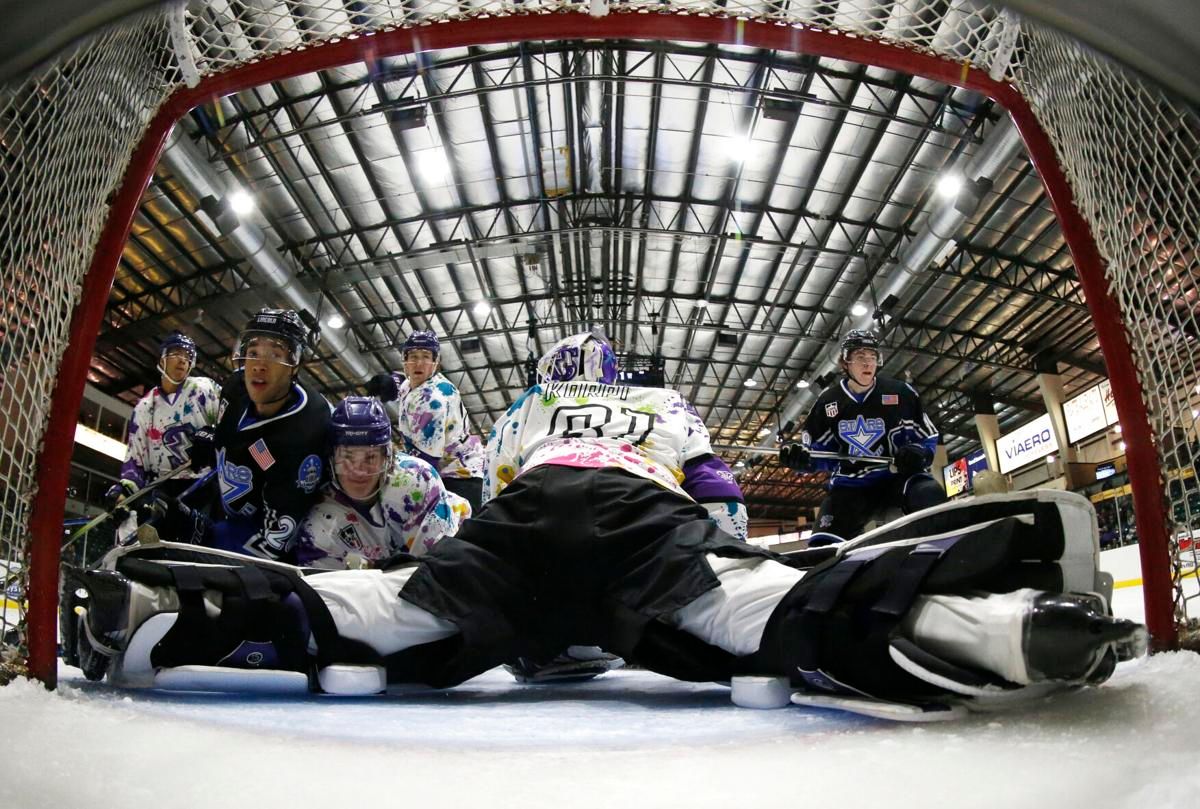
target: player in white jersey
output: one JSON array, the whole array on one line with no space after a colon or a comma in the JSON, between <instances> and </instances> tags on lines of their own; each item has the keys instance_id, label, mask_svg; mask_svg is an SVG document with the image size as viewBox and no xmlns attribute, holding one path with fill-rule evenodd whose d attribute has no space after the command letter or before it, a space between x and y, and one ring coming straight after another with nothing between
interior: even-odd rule
<instances>
[{"instance_id":1,"label":"player in white jersey","mask_svg":"<svg viewBox=\"0 0 1200 809\"><path fill-rule=\"evenodd\" d=\"M118 504L128 495L188 462L188 453L194 433L201 428L213 426L217 423L221 388L213 379L190 376L196 360L196 346L191 338L178 331L166 336L161 345L158 366L161 381L136 404L128 428L128 449L118 482L106 494ZM192 479L203 473L189 470L164 485L163 495L177 494L191 484Z\"/></svg>"},{"instance_id":2,"label":"player in white jersey","mask_svg":"<svg viewBox=\"0 0 1200 809\"><path fill-rule=\"evenodd\" d=\"M470 505L463 499L445 490L437 471L424 460L405 455L393 458L391 424L387 413L375 398L352 396L343 400L333 411L330 423L333 478L300 527L296 559L297 565L331 569L376 566L403 553L419 557L443 537L456 533L461 522L470 516Z\"/></svg>"},{"instance_id":3,"label":"player in white jersey","mask_svg":"<svg viewBox=\"0 0 1200 809\"><path fill-rule=\"evenodd\" d=\"M480 507L483 470L483 446L478 436L470 434L468 417L457 388L440 371L440 344L433 331L414 331L403 343L404 376L394 373L377 375L367 384L367 392L386 402L398 399L400 406L398 425L403 451L428 462L438 470L448 490L466 499L474 511Z\"/></svg>"},{"instance_id":4,"label":"player in white jersey","mask_svg":"<svg viewBox=\"0 0 1200 809\"><path fill-rule=\"evenodd\" d=\"M75 650L94 678L107 668L94 657L152 648L133 633L151 613L178 614L145 660L131 661L138 670L193 665L253 666L270 653L276 667L306 672L341 662L370 662L391 681L451 686L515 657L542 659L573 643L597 645L647 669L682 679L727 682L740 675L787 677L799 701L893 717L957 716L967 707L1012 707L1059 690L1104 682L1118 660L1144 650L1144 628L1110 616L1102 591L1094 513L1085 498L1067 492L1029 492L929 508L854 541L785 558L741 541L714 526L693 495L708 468L707 437L682 398L666 390L643 396L615 383L611 348L591 334L562 341L543 362L550 379L533 389L497 423L489 447L491 500L459 530L407 565L387 570L331 571L304 576L253 560L217 561L184 571L176 561L154 562L154 549L128 551L106 571L69 574L64 589L64 649ZM198 598L200 589L225 598Z\"/></svg>"}]
</instances>

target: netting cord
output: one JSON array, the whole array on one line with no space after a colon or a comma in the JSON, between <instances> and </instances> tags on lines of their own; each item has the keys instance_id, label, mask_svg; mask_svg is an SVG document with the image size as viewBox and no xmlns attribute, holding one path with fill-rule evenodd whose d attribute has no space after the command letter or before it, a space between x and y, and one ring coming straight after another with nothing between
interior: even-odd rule
<instances>
[{"instance_id":1,"label":"netting cord","mask_svg":"<svg viewBox=\"0 0 1200 809\"><path fill-rule=\"evenodd\" d=\"M1011 85L994 81L986 71L898 45L802 27L737 19L664 13L650 14L611 13L602 17L570 12L462 20L343 39L273 56L205 78L195 87L179 87L158 112L136 149L114 202L84 282L84 293L72 319L70 343L64 356L39 467L40 485L31 520L33 538L29 613L31 673L52 687L55 679L55 625L60 542L74 426L94 347L117 266L142 193L148 183L171 126L192 108L213 96L380 56L402 55L416 51L549 39L663 39L758 47L853 61L905 72L986 94L1008 108L1046 185L1083 286L1109 372L1126 445L1144 575L1147 623L1159 649L1175 646L1165 513L1152 434L1119 307L1107 290L1104 263L1056 159L1052 145L1027 104Z\"/></svg>"}]
</instances>

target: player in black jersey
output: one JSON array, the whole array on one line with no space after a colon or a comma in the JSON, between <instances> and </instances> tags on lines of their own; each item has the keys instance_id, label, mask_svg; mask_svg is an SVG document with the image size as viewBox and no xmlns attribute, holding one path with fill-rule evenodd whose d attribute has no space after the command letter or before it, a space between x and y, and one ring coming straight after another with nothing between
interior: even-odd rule
<instances>
[{"instance_id":1,"label":"player in black jersey","mask_svg":"<svg viewBox=\"0 0 1200 809\"><path fill-rule=\"evenodd\" d=\"M845 376L822 392L806 418L801 443L784 446L780 453L781 464L798 471L813 468L830 472L829 493L820 506L817 529L826 536L817 537L815 544L853 538L860 533L868 520L891 508L900 507L905 514L946 501L945 492L928 472L938 440L938 431L923 410L918 394L908 383L876 374L882 359L880 339L869 330L850 330L842 341L840 361ZM815 450L854 456L892 456L894 469L879 465L813 459L809 453Z\"/></svg>"},{"instance_id":2,"label":"player in black jersey","mask_svg":"<svg viewBox=\"0 0 1200 809\"><path fill-rule=\"evenodd\" d=\"M211 440L194 442L190 458L194 466L214 465L220 490L220 503L215 520L199 528L197 540L206 546L273 559L291 560L298 527L319 496L320 488L328 476L324 458L328 450L330 404L314 389L297 380L298 367L311 338L299 315L293 310L263 309L246 324L234 356L235 372L224 382L220 419Z\"/></svg>"}]
</instances>

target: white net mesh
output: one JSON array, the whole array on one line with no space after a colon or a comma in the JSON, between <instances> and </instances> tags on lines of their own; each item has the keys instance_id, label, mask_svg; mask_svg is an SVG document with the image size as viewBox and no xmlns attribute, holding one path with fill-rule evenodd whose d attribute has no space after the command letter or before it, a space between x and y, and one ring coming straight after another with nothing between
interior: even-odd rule
<instances>
[{"instance_id":1,"label":"white net mesh","mask_svg":"<svg viewBox=\"0 0 1200 809\"><path fill-rule=\"evenodd\" d=\"M1176 582L1197 566L1188 532L1200 518L1187 496L1195 490L1197 381L1197 259L1194 240L1200 229L1198 190L1200 120L1194 110L1172 103L1150 84L1093 55L1061 35L1035 29L981 3L928 0L817 2L658 2L400 2L212 0L187 6L162 6L146 16L114 26L19 84L0 90L0 248L4 313L0 325L0 558L5 562L4 655L10 669L20 669L26 640L20 614L27 569L30 503L36 490L35 468L71 317L114 191L151 116L178 85L245 64L329 42L395 28L429 26L448 20L576 11L618 14L691 14L761 20L895 44L987 71L993 78L1014 83L1029 101L1055 148L1108 267L1109 280L1124 315L1160 453L1164 492L1170 503ZM1188 606L1178 597L1181 621Z\"/></svg>"}]
</instances>

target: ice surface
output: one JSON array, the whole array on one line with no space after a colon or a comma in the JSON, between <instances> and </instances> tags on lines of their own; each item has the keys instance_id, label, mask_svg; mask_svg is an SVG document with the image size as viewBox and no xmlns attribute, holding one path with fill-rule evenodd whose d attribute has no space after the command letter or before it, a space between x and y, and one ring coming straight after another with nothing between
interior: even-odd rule
<instances>
[{"instance_id":1,"label":"ice surface","mask_svg":"<svg viewBox=\"0 0 1200 809\"><path fill-rule=\"evenodd\" d=\"M0 723L6 743L0 756L0 805L3 809L233 807L297 809L476 808L564 809L652 807L687 809L851 809L864 806L879 809L1041 809L1193 809L1200 804L1200 772L1194 757L1200 733L1200 656L1177 652L1127 664L1102 688L1062 695L1031 709L920 727L795 707L766 711L736 708L724 687L681 683L641 671L619 671L582 685L521 686L502 670L492 671L452 691L417 691L373 699L240 697L123 691L84 681L78 671L63 667L57 693L23 680L0 689ZM1114 613L1140 619L1141 587L1123 586L1114 595ZM1111 568L1119 581L1138 574L1133 569Z\"/></svg>"},{"instance_id":2,"label":"ice surface","mask_svg":"<svg viewBox=\"0 0 1200 809\"><path fill-rule=\"evenodd\" d=\"M50 807L381 807L403 806L540 807L887 807L1053 807L1182 807L1194 808L1200 784L1194 753L1200 719L1200 656L1177 652L1126 665L1102 688L1057 697L1034 709L930 726L908 726L800 708L760 711L733 707L723 687L682 684L642 671L619 671L587 684L522 687L498 669L452 691L349 700L317 697L273 699L119 691L84 681L64 667L61 688L53 694L27 681L0 688L0 712L8 737L0 768L0 804L11 809Z\"/></svg>"}]
</instances>

